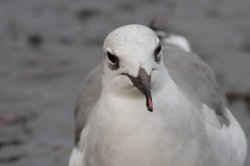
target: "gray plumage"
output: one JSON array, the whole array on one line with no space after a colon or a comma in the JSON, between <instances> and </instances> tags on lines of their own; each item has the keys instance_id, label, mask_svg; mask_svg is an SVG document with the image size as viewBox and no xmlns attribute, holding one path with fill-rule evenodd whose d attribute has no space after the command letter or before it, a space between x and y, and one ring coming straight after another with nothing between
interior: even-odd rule
<instances>
[{"instance_id":1,"label":"gray plumage","mask_svg":"<svg viewBox=\"0 0 250 166\"><path fill-rule=\"evenodd\" d=\"M188 42L184 37L157 31L156 33L147 27L140 25L128 25L116 29L107 36L103 45L103 58L102 65L97 66L88 76L76 103L75 114L75 145L72 151L69 166L141 166L164 165L179 166L184 164L188 166L243 166L247 148L246 138L242 129L225 104L225 98L218 88L213 71L201 58L192 52Z\"/></svg>"},{"instance_id":2,"label":"gray plumage","mask_svg":"<svg viewBox=\"0 0 250 166\"><path fill-rule=\"evenodd\" d=\"M165 38L161 37L161 41L163 58L165 64L171 77L178 87L178 88L182 90L186 96L196 101L195 103L206 103L209 107L215 111L219 121L223 125L229 126L230 124L225 111L225 106L224 97L218 89L213 71L210 68L201 58L192 52L188 52L176 46L170 45L164 42ZM76 104L75 113L75 144L77 145L83 128L88 118L89 113L99 98L101 93L102 66L99 65L91 72L87 78L83 88L79 96Z\"/></svg>"}]
</instances>

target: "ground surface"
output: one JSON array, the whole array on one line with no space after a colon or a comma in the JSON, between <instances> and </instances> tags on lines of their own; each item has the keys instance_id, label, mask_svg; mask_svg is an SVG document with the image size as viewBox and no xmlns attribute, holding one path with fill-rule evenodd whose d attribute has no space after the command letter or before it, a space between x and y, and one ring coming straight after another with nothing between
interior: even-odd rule
<instances>
[{"instance_id":1,"label":"ground surface","mask_svg":"<svg viewBox=\"0 0 250 166\"><path fill-rule=\"evenodd\" d=\"M158 20L157 24L161 27L173 32L186 36L189 40L194 51L200 54L215 71L219 82L232 101L232 111L239 120L243 127L250 142L250 94L250 17L250 0L200 0L137 0L119 1L111 0L107 1L55 0L0 0L0 119L0 166L42 166L46 165L61 166L67 164L73 141L73 111L75 99L87 73L100 62L102 43L107 33L119 26L132 23L147 24L154 18ZM248 155L246 166L250 165L250 155Z\"/></svg>"}]
</instances>

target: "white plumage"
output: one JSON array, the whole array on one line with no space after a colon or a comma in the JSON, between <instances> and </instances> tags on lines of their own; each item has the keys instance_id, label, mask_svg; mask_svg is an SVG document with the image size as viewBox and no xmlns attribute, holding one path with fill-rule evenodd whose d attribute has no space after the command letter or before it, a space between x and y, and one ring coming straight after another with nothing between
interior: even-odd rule
<instances>
[{"instance_id":1,"label":"white plumage","mask_svg":"<svg viewBox=\"0 0 250 166\"><path fill-rule=\"evenodd\" d=\"M76 135L75 146L71 155L69 166L184 166L243 166L246 153L246 138L241 128L224 103L224 98L218 90L212 71L199 57L192 53L187 40L183 43L182 38L176 39L163 37L160 42L154 31L142 25L128 25L117 29L110 33L105 40L103 50L103 64L99 66L88 76L81 94L78 99L76 109ZM153 104L149 102L152 93ZM148 111L152 106L153 112Z\"/></svg>"}]
</instances>

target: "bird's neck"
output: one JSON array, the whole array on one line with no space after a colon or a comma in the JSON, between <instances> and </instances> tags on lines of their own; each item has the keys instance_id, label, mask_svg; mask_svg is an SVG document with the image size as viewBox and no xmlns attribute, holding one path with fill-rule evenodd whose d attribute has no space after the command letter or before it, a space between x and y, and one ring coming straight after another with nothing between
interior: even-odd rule
<instances>
[{"instance_id":1,"label":"bird's neck","mask_svg":"<svg viewBox=\"0 0 250 166\"><path fill-rule=\"evenodd\" d=\"M103 107L107 110L113 110L116 114L117 110L129 112L127 111L135 111L140 110L147 111L146 104L146 99L144 95L136 88L134 87L135 88L131 88L131 90L126 93L120 93L110 88L103 88L101 96L103 103L102 102ZM165 68L164 71L159 72L156 76L152 78L152 93L153 103L157 108L157 105L161 105L163 104L158 102L161 101L164 97L164 105L169 103L170 104L174 104L174 102L179 100L181 100L176 98L176 96L181 96L179 90Z\"/></svg>"}]
</instances>

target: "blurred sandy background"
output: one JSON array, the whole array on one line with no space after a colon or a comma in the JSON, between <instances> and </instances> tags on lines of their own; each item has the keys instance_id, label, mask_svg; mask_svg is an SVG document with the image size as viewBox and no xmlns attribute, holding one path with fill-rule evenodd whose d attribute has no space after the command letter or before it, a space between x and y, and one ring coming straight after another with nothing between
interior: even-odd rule
<instances>
[{"instance_id":1,"label":"blurred sandy background","mask_svg":"<svg viewBox=\"0 0 250 166\"><path fill-rule=\"evenodd\" d=\"M200 55L216 72L219 83L230 99L232 106L232 111L242 125L250 143L250 9L250 0L131 0L123 1L107 0L103 1L65 0L0 0L0 166L58 166L67 165L73 141L73 112L75 99L87 73L100 62L102 43L107 33L120 26L135 23L147 25L152 19L156 18L158 26L172 32L186 36L190 42L194 51ZM246 166L250 166L250 156L248 155Z\"/></svg>"}]
</instances>

